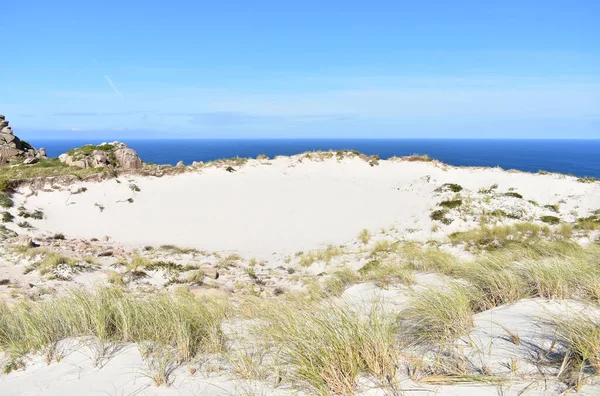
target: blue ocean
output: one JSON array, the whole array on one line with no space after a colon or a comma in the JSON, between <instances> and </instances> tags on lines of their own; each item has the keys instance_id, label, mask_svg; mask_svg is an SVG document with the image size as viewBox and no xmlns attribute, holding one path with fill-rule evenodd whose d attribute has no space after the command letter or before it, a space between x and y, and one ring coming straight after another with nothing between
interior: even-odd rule
<instances>
[{"instance_id":1,"label":"blue ocean","mask_svg":"<svg viewBox=\"0 0 600 396\"><path fill-rule=\"evenodd\" d=\"M370 155L378 155L383 159L414 154L424 154L452 165L465 166L498 166L505 169L515 169L531 172L542 170L576 175L582 177L587 176L600 178L600 140L523 140L423 139L197 139L193 140L124 140L127 145L137 151L144 162L175 165L180 160L189 165L194 161L208 161L222 158L241 157L255 157L260 154L269 156L298 154L306 151L351 149ZM102 141L78 140L37 140L33 139L29 142L35 147L46 147L49 156L55 157L72 148L91 143L98 144Z\"/></svg>"}]
</instances>

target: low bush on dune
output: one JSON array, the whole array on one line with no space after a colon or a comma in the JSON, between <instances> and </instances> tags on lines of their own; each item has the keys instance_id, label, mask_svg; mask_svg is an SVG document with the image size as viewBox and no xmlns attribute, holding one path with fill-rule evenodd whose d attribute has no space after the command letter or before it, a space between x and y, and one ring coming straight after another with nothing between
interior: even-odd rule
<instances>
[{"instance_id":1,"label":"low bush on dune","mask_svg":"<svg viewBox=\"0 0 600 396\"><path fill-rule=\"evenodd\" d=\"M462 205L463 203L463 201L459 199L455 199L457 200L449 200L443 201L439 203L439 206L450 209L453 209L458 207Z\"/></svg>"},{"instance_id":2,"label":"low bush on dune","mask_svg":"<svg viewBox=\"0 0 600 396\"><path fill-rule=\"evenodd\" d=\"M457 193L463 190L463 188L461 185L454 183L446 183L436 189L435 192L447 192L449 191Z\"/></svg>"},{"instance_id":3,"label":"low bush on dune","mask_svg":"<svg viewBox=\"0 0 600 396\"><path fill-rule=\"evenodd\" d=\"M536 242L543 239L555 239L561 237L557 233L546 226L542 226L532 223L515 223L517 224L502 226L483 226L479 228L463 232L454 233L449 236L452 244L465 244L470 248L478 248L491 250L501 248L514 243L521 243Z\"/></svg>"},{"instance_id":4,"label":"low bush on dune","mask_svg":"<svg viewBox=\"0 0 600 396\"><path fill-rule=\"evenodd\" d=\"M69 166L62 162L57 158L49 158L47 159L40 159L38 163L31 165L20 165L8 167L0 167L0 180L7 180L10 186L10 181L44 177L71 176L81 179L100 173L105 172L105 168L82 168Z\"/></svg>"},{"instance_id":5,"label":"low bush on dune","mask_svg":"<svg viewBox=\"0 0 600 396\"><path fill-rule=\"evenodd\" d=\"M129 343L141 343L150 342L172 348L177 357L183 361L191 359L199 353L220 351L223 346L223 336L221 332L221 322L225 314L225 306L208 300L199 301L190 294L184 293L173 296L162 293L141 296L126 293L114 288L100 288L95 290L73 289L66 295L42 302L24 302L12 306L0 305L0 349L12 357L22 356L31 352L49 352L59 341L71 337L95 337L102 342Z\"/></svg>"},{"instance_id":6,"label":"low bush on dune","mask_svg":"<svg viewBox=\"0 0 600 396\"><path fill-rule=\"evenodd\" d=\"M560 218L553 216L545 215L547 216L541 216L539 220L545 223L553 225L561 223L560 222Z\"/></svg>"},{"instance_id":7,"label":"low bush on dune","mask_svg":"<svg viewBox=\"0 0 600 396\"><path fill-rule=\"evenodd\" d=\"M401 157L400 159L401 161L414 162L431 162L435 160L426 154L411 154L413 155Z\"/></svg>"},{"instance_id":8,"label":"low bush on dune","mask_svg":"<svg viewBox=\"0 0 600 396\"><path fill-rule=\"evenodd\" d=\"M451 224L453 221L451 218L447 217L448 212L447 209L441 209L439 210L435 210L431 212L430 217L431 219L435 221L439 221L444 224L447 225Z\"/></svg>"},{"instance_id":9,"label":"low bush on dune","mask_svg":"<svg viewBox=\"0 0 600 396\"><path fill-rule=\"evenodd\" d=\"M0 193L0 206L4 208L11 208L14 204L13 205L13 200L4 193Z\"/></svg>"}]
</instances>

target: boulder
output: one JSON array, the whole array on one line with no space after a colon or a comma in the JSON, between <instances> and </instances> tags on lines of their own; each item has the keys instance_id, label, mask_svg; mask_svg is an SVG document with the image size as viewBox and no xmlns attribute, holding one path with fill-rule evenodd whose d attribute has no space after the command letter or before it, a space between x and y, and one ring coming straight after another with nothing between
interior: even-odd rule
<instances>
[{"instance_id":1,"label":"boulder","mask_svg":"<svg viewBox=\"0 0 600 396\"><path fill-rule=\"evenodd\" d=\"M8 134L12 135L13 133L12 128L10 126L6 126L8 127L0 128L0 133L4 134Z\"/></svg>"},{"instance_id":2,"label":"boulder","mask_svg":"<svg viewBox=\"0 0 600 396\"><path fill-rule=\"evenodd\" d=\"M73 159L74 158L69 155L65 153L59 156L59 160L64 163L70 166L73 166L83 168L88 168L88 164L89 158L85 158L77 160Z\"/></svg>"},{"instance_id":3,"label":"boulder","mask_svg":"<svg viewBox=\"0 0 600 396\"><path fill-rule=\"evenodd\" d=\"M0 120L5 120L5 116L1 114L0 115Z\"/></svg>"},{"instance_id":4,"label":"boulder","mask_svg":"<svg viewBox=\"0 0 600 396\"><path fill-rule=\"evenodd\" d=\"M5 120L0 120L0 129L2 129L6 127L8 127L9 123L8 120L3 119Z\"/></svg>"},{"instance_id":5,"label":"boulder","mask_svg":"<svg viewBox=\"0 0 600 396\"><path fill-rule=\"evenodd\" d=\"M0 133L0 142L3 142L1 141L8 143L12 142L17 138L12 134L1 132Z\"/></svg>"},{"instance_id":6,"label":"boulder","mask_svg":"<svg viewBox=\"0 0 600 396\"><path fill-rule=\"evenodd\" d=\"M115 156L118 163L123 169L138 169L142 168L143 163L135 151L130 148L124 147L122 148L118 148L115 152Z\"/></svg>"},{"instance_id":7,"label":"boulder","mask_svg":"<svg viewBox=\"0 0 600 396\"><path fill-rule=\"evenodd\" d=\"M96 167L105 167L109 165L110 165L110 160L108 154L104 151L98 150L94 150L96 151L93 151L90 157L91 161L90 166L95 168Z\"/></svg>"},{"instance_id":8,"label":"boulder","mask_svg":"<svg viewBox=\"0 0 600 396\"><path fill-rule=\"evenodd\" d=\"M185 166L184 162L180 160L180 161L177 162L176 166L177 168L181 168L185 167Z\"/></svg>"},{"instance_id":9,"label":"boulder","mask_svg":"<svg viewBox=\"0 0 600 396\"><path fill-rule=\"evenodd\" d=\"M23 162L24 165L28 165L37 163L38 161L39 163L39 158L33 157L27 157Z\"/></svg>"}]
</instances>

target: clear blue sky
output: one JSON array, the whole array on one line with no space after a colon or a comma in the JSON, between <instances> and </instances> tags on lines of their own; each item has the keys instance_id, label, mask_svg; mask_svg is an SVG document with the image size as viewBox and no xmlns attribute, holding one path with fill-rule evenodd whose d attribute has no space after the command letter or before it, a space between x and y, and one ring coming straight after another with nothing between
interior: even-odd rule
<instances>
[{"instance_id":1,"label":"clear blue sky","mask_svg":"<svg viewBox=\"0 0 600 396\"><path fill-rule=\"evenodd\" d=\"M410 1L283 1L279 0L231 1L31 1L6 1L2 6L0 89L0 112L6 115L17 133L25 138L140 137L528 137L600 138L600 0Z\"/></svg>"}]
</instances>

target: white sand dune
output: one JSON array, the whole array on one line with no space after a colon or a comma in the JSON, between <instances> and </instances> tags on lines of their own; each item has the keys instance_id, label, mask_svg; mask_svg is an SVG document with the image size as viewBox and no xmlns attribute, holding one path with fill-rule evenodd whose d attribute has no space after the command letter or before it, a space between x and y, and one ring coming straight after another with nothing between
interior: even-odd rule
<instances>
[{"instance_id":1,"label":"white sand dune","mask_svg":"<svg viewBox=\"0 0 600 396\"><path fill-rule=\"evenodd\" d=\"M597 183L578 183L574 177L507 172L500 169L457 168L433 163L380 161L380 165L371 167L368 163L357 158L319 162L307 161L300 163L293 157L260 162L252 160L232 174L220 168L207 168L174 176L156 177L137 177L71 186L69 190L74 191L83 186L87 188L86 192L74 195L67 191L40 192L27 198L23 195L16 198L28 207L42 209L46 219L33 222L37 229L88 238L107 236L128 246L170 244L214 251L237 251L243 254L266 257L274 253L287 254L328 244L341 244L353 239L364 228L374 230L394 225L400 229L424 229L423 239L429 237L431 222L429 215L441 198L433 191L443 183L457 183L473 193L497 183L499 193L512 189L523 195L524 200L536 200L540 206L564 201L560 212L568 216L573 210L582 215L600 206L600 188ZM456 222L446 228L448 232L470 226ZM132 183L139 187L139 193L129 189Z\"/></svg>"}]
</instances>

